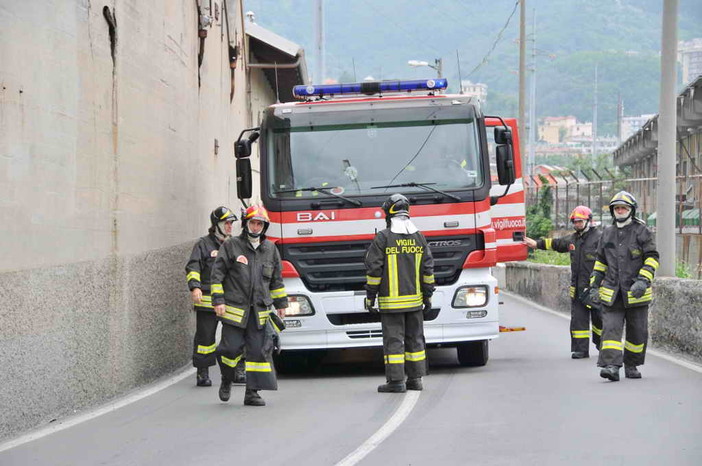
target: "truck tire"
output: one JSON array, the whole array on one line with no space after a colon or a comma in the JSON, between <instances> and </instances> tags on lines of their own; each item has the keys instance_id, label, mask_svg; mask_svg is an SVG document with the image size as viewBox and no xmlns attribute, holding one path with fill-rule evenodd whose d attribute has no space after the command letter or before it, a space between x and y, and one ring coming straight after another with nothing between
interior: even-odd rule
<instances>
[{"instance_id":1,"label":"truck tire","mask_svg":"<svg viewBox=\"0 0 702 466\"><path fill-rule=\"evenodd\" d=\"M479 341L474 341L463 343L457 345L457 352L459 364L466 367L472 367L485 366L489 357L489 340L481 340Z\"/></svg>"}]
</instances>

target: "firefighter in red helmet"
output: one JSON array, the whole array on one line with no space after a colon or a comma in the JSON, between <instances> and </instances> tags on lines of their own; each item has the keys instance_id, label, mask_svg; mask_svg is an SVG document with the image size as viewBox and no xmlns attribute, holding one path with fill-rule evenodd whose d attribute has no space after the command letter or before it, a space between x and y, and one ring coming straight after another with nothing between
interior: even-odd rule
<instances>
[{"instance_id":1,"label":"firefighter in red helmet","mask_svg":"<svg viewBox=\"0 0 702 466\"><path fill-rule=\"evenodd\" d=\"M223 323L221 340L216 353L222 375L219 397L223 401L229 401L234 370L245 349L246 387L243 404L253 406L264 406L265 402L257 390L277 390L277 380L272 361L272 349L274 344L266 330L270 312L277 312L282 319L288 303L281 272L281 260L276 246L264 236L271 222L264 206L254 205L242 212L242 231L240 236L229 238L221 247L212 271L212 302L217 315Z\"/></svg>"},{"instance_id":2,"label":"firefighter in red helmet","mask_svg":"<svg viewBox=\"0 0 702 466\"><path fill-rule=\"evenodd\" d=\"M565 237L553 239L547 238L536 240L527 237L525 241L530 248L550 250L570 254L571 270L570 296L571 300L571 317L570 330L572 359L580 359L589 357L589 342L591 337L595 347L599 349L602 330L602 319L599 305L590 301L589 279L595 263L598 243L602 235L602 229L592 225L592 211L587 206L576 206L569 217L575 231Z\"/></svg>"},{"instance_id":3,"label":"firefighter in red helmet","mask_svg":"<svg viewBox=\"0 0 702 466\"><path fill-rule=\"evenodd\" d=\"M423 315L431 309L431 299L434 289L433 258L426 240L409 218L409 201L402 194L394 194L381 206L385 212L387 228L377 233L367 252L365 261L367 274L365 308L370 312L379 312L382 327L386 382L378 387L379 392L404 392L408 390L423 390L422 376L426 374L426 359L423 326Z\"/></svg>"}]
</instances>

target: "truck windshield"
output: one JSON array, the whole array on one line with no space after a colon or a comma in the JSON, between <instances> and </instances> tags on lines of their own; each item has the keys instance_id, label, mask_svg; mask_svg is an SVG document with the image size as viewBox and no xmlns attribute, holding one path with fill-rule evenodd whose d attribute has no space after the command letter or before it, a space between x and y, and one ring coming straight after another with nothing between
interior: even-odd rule
<instances>
[{"instance_id":1,"label":"truck windshield","mask_svg":"<svg viewBox=\"0 0 702 466\"><path fill-rule=\"evenodd\" d=\"M269 192L272 197L285 198L289 197L306 198L321 194L304 188L320 187L345 196L366 195L377 195L386 191L372 187L405 184L401 192L427 192L419 185L431 183L433 188L443 191L467 190L481 187L484 183L477 124L471 109L463 105L460 113L455 109L422 108L402 111L405 118L410 114L416 118L408 121L397 121L391 118L399 113L383 114L379 112L323 112L279 119L269 130L267 141Z\"/></svg>"}]
</instances>

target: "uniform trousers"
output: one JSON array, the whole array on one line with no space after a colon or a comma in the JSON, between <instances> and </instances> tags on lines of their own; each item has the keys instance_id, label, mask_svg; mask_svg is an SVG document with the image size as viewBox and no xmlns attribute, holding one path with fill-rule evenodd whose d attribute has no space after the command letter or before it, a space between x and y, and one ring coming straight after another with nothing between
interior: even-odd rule
<instances>
[{"instance_id":1,"label":"uniform trousers","mask_svg":"<svg viewBox=\"0 0 702 466\"><path fill-rule=\"evenodd\" d=\"M644 364L648 338L648 305L629 308L625 308L620 295L611 306L602 306L602 312L603 330L601 347L597 366L604 367L610 365L621 367L623 363L628 366L636 366ZM626 329L626 335L623 344L622 339L624 328Z\"/></svg>"},{"instance_id":2,"label":"uniform trousers","mask_svg":"<svg viewBox=\"0 0 702 466\"><path fill-rule=\"evenodd\" d=\"M196 317L196 330L194 338L193 351L193 366L197 368L204 368L215 365L216 361L216 330L218 322L216 315L212 309L203 310L195 305Z\"/></svg>"},{"instance_id":3,"label":"uniform trousers","mask_svg":"<svg viewBox=\"0 0 702 466\"><path fill-rule=\"evenodd\" d=\"M245 348L246 354L245 368L246 374L246 388L256 390L277 390L277 379L271 356L273 345L272 339L267 334L265 327L260 330L257 326L257 313L254 309L250 309L246 317L246 325L244 329L223 322L221 340L217 350L217 357L223 377L233 382L235 367L241 359Z\"/></svg>"},{"instance_id":4,"label":"uniform trousers","mask_svg":"<svg viewBox=\"0 0 702 466\"><path fill-rule=\"evenodd\" d=\"M404 381L406 375L410 378L420 377L426 374L426 363L425 342L423 328L423 314L422 310L406 312L381 312L381 319L383 338L383 345L386 377L389 382L395 382Z\"/></svg>"},{"instance_id":5,"label":"uniform trousers","mask_svg":"<svg viewBox=\"0 0 702 466\"><path fill-rule=\"evenodd\" d=\"M594 307L588 307L580 301L575 299L571 301L571 319L570 323L571 341L571 352L577 352L588 353L588 345L591 335L593 345L599 350L602 330L602 320L600 308ZM592 320L592 328L590 323Z\"/></svg>"}]
</instances>

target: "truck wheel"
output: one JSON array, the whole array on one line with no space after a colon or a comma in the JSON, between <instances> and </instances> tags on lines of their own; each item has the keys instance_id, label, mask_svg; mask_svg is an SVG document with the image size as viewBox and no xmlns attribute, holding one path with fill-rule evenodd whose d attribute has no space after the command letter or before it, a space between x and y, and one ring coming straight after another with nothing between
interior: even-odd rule
<instances>
[{"instance_id":1,"label":"truck wheel","mask_svg":"<svg viewBox=\"0 0 702 466\"><path fill-rule=\"evenodd\" d=\"M462 366L474 367L486 365L489 355L489 344L488 340L482 340L478 341L474 341L463 343L457 345L457 352L459 364Z\"/></svg>"}]
</instances>

